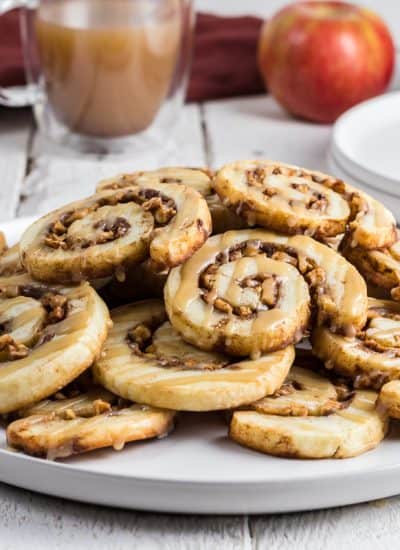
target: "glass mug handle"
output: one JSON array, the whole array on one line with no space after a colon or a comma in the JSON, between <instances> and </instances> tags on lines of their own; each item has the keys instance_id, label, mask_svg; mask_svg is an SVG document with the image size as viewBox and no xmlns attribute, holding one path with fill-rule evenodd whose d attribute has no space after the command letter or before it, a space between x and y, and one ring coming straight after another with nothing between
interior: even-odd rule
<instances>
[{"instance_id":1,"label":"glass mug handle","mask_svg":"<svg viewBox=\"0 0 400 550\"><path fill-rule=\"evenodd\" d=\"M0 86L0 105L12 107L32 106L35 100L37 89L36 85L29 84L24 86L17 86L8 88ZM16 8L36 8L38 3L36 0L0 0L0 16Z\"/></svg>"}]
</instances>

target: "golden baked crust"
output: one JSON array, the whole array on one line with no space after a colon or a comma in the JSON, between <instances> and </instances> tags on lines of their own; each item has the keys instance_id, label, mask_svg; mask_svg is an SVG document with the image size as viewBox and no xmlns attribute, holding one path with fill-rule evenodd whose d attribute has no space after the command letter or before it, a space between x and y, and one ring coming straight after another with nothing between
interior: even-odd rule
<instances>
[{"instance_id":1,"label":"golden baked crust","mask_svg":"<svg viewBox=\"0 0 400 550\"><path fill-rule=\"evenodd\" d=\"M52 459L61 458L105 447L112 447L116 450L121 450L127 442L163 436L171 431L173 427L174 412L130 403L120 403L117 397L100 388L94 388L89 392L70 399L60 400L51 399L38 404L29 410L24 411L24 418L12 422L7 429L7 441L10 446L23 451L28 454Z\"/></svg>"},{"instance_id":2,"label":"golden baked crust","mask_svg":"<svg viewBox=\"0 0 400 550\"><path fill-rule=\"evenodd\" d=\"M171 270L164 291L167 313L172 324L182 335L185 340L202 349L215 349L238 355L249 355L279 349L300 340L309 324L310 304L315 308L315 324L326 324L338 332L353 333L364 325L367 311L367 299L365 283L354 267L333 250L307 236L288 237L261 230L243 230L229 232L212 237L183 265Z\"/></svg>"},{"instance_id":3,"label":"golden baked crust","mask_svg":"<svg viewBox=\"0 0 400 550\"><path fill-rule=\"evenodd\" d=\"M96 188L96 192L100 192L108 189L122 189L137 184L144 186L155 184L182 184L192 188L199 192L205 199L209 208L212 220L213 234L221 233L230 230L242 228L244 225L243 220L231 210L225 206L213 189L213 171L206 168L168 167L164 167L159 169L151 171L140 171L129 173L121 174L115 177L105 179L99 182Z\"/></svg>"},{"instance_id":4,"label":"golden baked crust","mask_svg":"<svg viewBox=\"0 0 400 550\"><path fill-rule=\"evenodd\" d=\"M246 410L234 412L230 426L230 437L243 445L268 454L279 456L301 458L342 458L356 456L378 445L385 435L388 424L387 414L382 408L376 409L377 393L370 391L352 391L350 387L344 385L336 386L326 378L310 370L293 366L287 380L280 390L273 396L265 398L248 406Z\"/></svg>"},{"instance_id":5,"label":"golden baked crust","mask_svg":"<svg viewBox=\"0 0 400 550\"><path fill-rule=\"evenodd\" d=\"M379 394L378 405L382 410L386 411L389 416L396 419L400 419L400 380L393 380L383 385L381 389Z\"/></svg>"},{"instance_id":6,"label":"golden baked crust","mask_svg":"<svg viewBox=\"0 0 400 550\"><path fill-rule=\"evenodd\" d=\"M312 334L312 344L314 353L325 362L326 367L337 373L351 378L354 382L355 387L379 389L387 381L400 378L400 304L393 301L369 298L369 307L367 321L364 327L352 338L334 334L325 327L316 327Z\"/></svg>"},{"instance_id":7,"label":"golden baked crust","mask_svg":"<svg viewBox=\"0 0 400 550\"><path fill-rule=\"evenodd\" d=\"M22 236L20 246L22 262L30 274L37 279L50 282L65 282L106 277L131 265L139 263L149 256L154 264L160 269L177 265L189 257L207 238L211 229L211 220L206 201L193 189L174 184L154 184L146 187L137 186L115 191L105 191L81 201L70 204L43 217L31 225Z\"/></svg>"},{"instance_id":8,"label":"golden baked crust","mask_svg":"<svg viewBox=\"0 0 400 550\"><path fill-rule=\"evenodd\" d=\"M105 344L102 356L95 364L94 371L96 380L108 389L124 398L147 404L178 410L204 411L231 408L254 400L274 392L282 384L294 359L294 351L292 347L251 360L235 361L228 357L218 353L205 352L185 343L166 320L163 302L151 300L120 307L112 311L113 327Z\"/></svg>"},{"instance_id":9,"label":"golden baked crust","mask_svg":"<svg viewBox=\"0 0 400 550\"><path fill-rule=\"evenodd\" d=\"M352 242L351 238L344 239L340 247L340 252L352 263L356 266L367 282L391 292L392 298L400 301L400 245L399 232L397 232L397 240L391 247L372 250L367 250L359 246L352 246Z\"/></svg>"},{"instance_id":10,"label":"golden baked crust","mask_svg":"<svg viewBox=\"0 0 400 550\"><path fill-rule=\"evenodd\" d=\"M90 366L99 353L106 337L109 326L109 313L104 303L87 282L75 287L53 287L32 281L27 275L0 279L0 322L4 328L0 340L0 413L4 414L29 405L50 395L70 382Z\"/></svg>"},{"instance_id":11,"label":"golden baked crust","mask_svg":"<svg viewBox=\"0 0 400 550\"><path fill-rule=\"evenodd\" d=\"M374 199L329 175L282 163L265 160L247 160L227 164L218 171L214 180L214 187L221 199L251 226L258 225L287 234L303 233L318 238L330 237L346 232L351 234L352 241L366 248L373 248L391 245L395 239L395 221L391 213L381 204Z\"/></svg>"},{"instance_id":12,"label":"golden baked crust","mask_svg":"<svg viewBox=\"0 0 400 550\"><path fill-rule=\"evenodd\" d=\"M25 270L21 263L20 258L19 244L16 245L4 250L0 257L0 277L10 276L16 274L23 273Z\"/></svg>"}]
</instances>

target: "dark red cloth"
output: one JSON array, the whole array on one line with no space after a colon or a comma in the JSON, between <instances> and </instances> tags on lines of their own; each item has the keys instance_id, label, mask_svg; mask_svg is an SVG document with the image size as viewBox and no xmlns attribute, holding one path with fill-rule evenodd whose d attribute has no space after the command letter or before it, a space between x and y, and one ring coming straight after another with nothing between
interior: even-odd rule
<instances>
[{"instance_id":1,"label":"dark red cloth","mask_svg":"<svg viewBox=\"0 0 400 550\"><path fill-rule=\"evenodd\" d=\"M258 39L263 19L249 16L237 17L223 17L200 13L197 15L193 61L187 96L187 101L200 101L211 99L259 93L264 92L264 85L257 67L257 49Z\"/></svg>"},{"instance_id":2,"label":"dark red cloth","mask_svg":"<svg viewBox=\"0 0 400 550\"><path fill-rule=\"evenodd\" d=\"M198 13L196 23L193 61L187 96L187 101L197 101L250 94L261 93L265 90L257 66L257 45L262 19L250 16L238 17L222 17L208 14ZM0 17L0 86L18 85L24 83L24 75L18 16L18 10L14 10L6 15Z\"/></svg>"},{"instance_id":3,"label":"dark red cloth","mask_svg":"<svg viewBox=\"0 0 400 550\"><path fill-rule=\"evenodd\" d=\"M22 84L25 82L19 25L19 15L18 10L14 10L0 17L0 86L10 86Z\"/></svg>"}]
</instances>

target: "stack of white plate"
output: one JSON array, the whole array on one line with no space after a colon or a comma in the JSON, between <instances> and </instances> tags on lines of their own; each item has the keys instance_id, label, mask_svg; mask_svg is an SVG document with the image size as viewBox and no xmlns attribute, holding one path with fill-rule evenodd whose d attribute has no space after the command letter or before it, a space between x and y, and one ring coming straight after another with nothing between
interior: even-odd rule
<instances>
[{"instance_id":1,"label":"stack of white plate","mask_svg":"<svg viewBox=\"0 0 400 550\"><path fill-rule=\"evenodd\" d=\"M361 188L385 204L395 215L398 222L400 221L400 91L383 95L362 103L356 106L345 113L337 120L334 126L329 160L331 172Z\"/></svg>"}]
</instances>

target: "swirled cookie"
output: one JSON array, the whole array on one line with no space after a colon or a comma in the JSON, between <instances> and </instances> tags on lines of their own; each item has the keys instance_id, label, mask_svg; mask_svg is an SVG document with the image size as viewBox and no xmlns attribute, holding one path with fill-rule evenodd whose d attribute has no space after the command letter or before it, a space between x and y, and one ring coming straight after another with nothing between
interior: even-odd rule
<instances>
[{"instance_id":1,"label":"swirled cookie","mask_svg":"<svg viewBox=\"0 0 400 550\"><path fill-rule=\"evenodd\" d=\"M400 419L400 380L393 380L383 385L379 393L378 406L382 408L391 417L396 419Z\"/></svg>"},{"instance_id":2,"label":"swirled cookie","mask_svg":"<svg viewBox=\"0 0 400 550\"><path fill-rule=\"evenodd\" d=\"M25 270L21 263L20 258L19 243L3 251L0 257L0 277L5 277L18 274L24 272Z\"/></svg>"},{"instance_id":3,"label":"swirled cookie","mask_svg":"<svg viewBox=\"0 0 400 550\"><path fill-rule=\"evenodd\" d=\"M161 301L154 300L135 303L112 310L113 327L103 349L103 354L93 367L96 380L114 393L124 398L155 406L178 410L202 411L224 409L238 406L272 393L281 386L294 359L294 349L290 346L285 349L251 360L234 361L228 357L218 353L205 352L185 343L179 335L166 320L164 307Z\"/></svg>"},{"instance_id":4,"label":"swirled cookie","mask_svg":"<svg viewBox=\"0 0 400 550\"><path fill-rule=\"evenodd\" d=\"M143 186L166 183L183 184L196 190L205 198L211 214L212 220L213 233L215 234L224 232L228 230L238 229L244 226L243 220L230 209L225 206L214 191L212 186L213 172L207 169L201 168L171 167L165 167L157 170L149 171L142 171L122 174L115 177L106 179L99 182L96 189L97 192L109 189L122 189L137 184Z\"/></svg>"},{"instance_id":5,"label":"swirled cookie","mask_svg":"<svg viewBox=\"0 0 400 550\"><path fill-rule=\"evenodd\" d=\"M64 458L72 455L110 446L117 450L121 450L127 442L135 441L163 436L171 431L175 412L120 401L116 396L101 388L94 388L87 393L66 400L49 399L23 411L24 418L12 422L7 429L7 441L10 446L23 451L28 454L49 459Z\"/></svg>"},{"instance_id":6,"label":"swirled cookie","mask_svg":"<svg viewBox=\"0 0 400 550\"><path fill-rule=\"evenodd\" d=\"M340 249L341 253L352 263L356 266L367 282L381 289L385 289L391 293L393 299L400 300L400 234L397 230L397 240L391 247L373 250L367 250L360 246L351 247L351 238L343 239Z\"/></svg>"},{"instance_id":7,"label":"swirled cookie","mask_svg":"<svg viewBox=\"0 0 400 550\"><path fill-rule=\"evenodd\" d=\"M24 233L20 242L21 259L25 267L34 278L49 282L65 282L106 277L129 266L140 262L149 256L154 264L160 269L176 265L187 259L205 240L211 231L211 220L206 202L195 190L179 185L154 184L144 188L139 185L116 191L107 191L68 205L45 216L32 224Z\"/></svg>"},{"instance_id":8,"label":"swirled cookie","mask_svg":"<svg viewBox=\"0 0 400 550\"><path fill-rule=\"evenodd\" d=\"M350 387L344 395L342 386L339 391L330 381L313 372L293 367L287 383L273 396L252 404L247 410L236 411L233 415L230 426L230 437L240 444L271 455L301 458L343 458L356 456L377 446L385 435L388 423L386 412L376 408L377 393L370 391L359 391L351 392Z\"/></svg>"},{"instance_id":9,"label":"swirled cookie","mask_svg":"<svg viewBox=\"0 0 400 550\"><path fill-rule=\"evenodd\" d=\"M0 279L0 413L4 414L29 405L50 395L70 382L91 365L100 352L109 327L109 313L104 303L87 282L75 287L53 287L32 281L25 275Z\"/></svg>"},{"instance_id":10,"label":"swirled cookie","mask_svg":"<svg viewBox=\"0 0 400 550\"><path fill-rule=\"evenodd\" d=\"M395 221L392 214L381 204L373 198L326 174L272 161L247 160L228 164L218 171L214 180L214 187L224 204L228 205L250 225L258 225L287 234L303 233L318 238L330 237L346 232L350 233L352 242L368 249L391 245L395 239Z\"/></svg>"},{"instance_id":11,"label":"swirled cookie","mask_svg":"<svg viewBox=\"0 0 400 550\"><path fill-rule=\"evenodd\" d=\"M355 387L380 389L383 384L387 381L400 378L400 304L396 302L370 298L367 321L364 327L353 337L345 337L333 333L324 327L315 328L312 334L312 340L313 352L324 361L327 368L335 372L353 379Z\"/></svg>"},{"instance_id":12,"label":"swirled cookie","mask_svg":"<svg viewBox=\"0 0 400 550\"><path fill-rule=\"evenodd\" d=\"M326 324L336 331L354 334L365 322L367 310L367 299L365 283L354 267L335 251L307 236L288 237L261 230L243 230L230 232L212 237L183 265L171 270L164 290L167 312L172 325L180 332L185 340L203 349L223 350L236 355L257 355L261 352L272 351L299 341L309 324L311 305L315 311L315 323L319 325Z\"/></svg>"}]
</instances>

